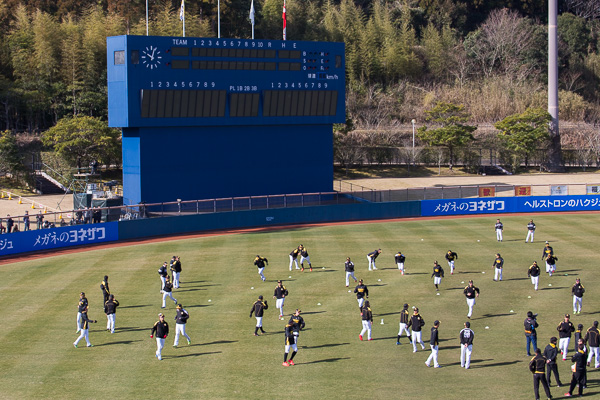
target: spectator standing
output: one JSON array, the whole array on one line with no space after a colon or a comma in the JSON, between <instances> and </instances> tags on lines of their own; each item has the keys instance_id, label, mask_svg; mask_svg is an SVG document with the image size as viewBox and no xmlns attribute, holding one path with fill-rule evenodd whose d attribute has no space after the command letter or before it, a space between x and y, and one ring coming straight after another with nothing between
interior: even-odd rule
<instances>
[{"instance_id":1,"label":"spectator standing","mask_svg":"<svg viewBox=\"0 0 600 400\"><path fill-rule=\"evenodd\" d=\"M25 231L29 231L30 229L30 217L28 211L25 211L25 214L23 218L24 228L23 230Z\"/></svg>"},{"instance_id":2,"label":"spectator standing","mask_svg":"<svg viewBox=\"0 0 600 400\"><path fill-rule=\"evenodd\" d=\"M535 316L531 311L527 311L527 317L524 321L524 325L526 340L526 345L527 355L531 357L530 349L530 345L532 345L534 350L537 348L537 333L536 328L539 326L536 320L537 313Z\"/></svg>"},{"instance_id":3,"label":"spectator standing","mask_svg":"<svg viewBox=\"0 0 600 400\"><path fill-rule=\"evenodd\" d=\"M44 214L43 216L42 211L39 211L37 215L36 214L36 218L37 228L38 230L43 228L44 218Z\"/></svg>"},{"instance_id":4,"label":"spectator standing","mask_svg":"<svg viewBox=\"0 0 600 400\"><path fill-rule=\"evenodd\" d=\"M6 225L7 233L11 233L13 231L14 221L10 215L11 214L7 214L7 215Z\"/></svg>"}]
</instances>

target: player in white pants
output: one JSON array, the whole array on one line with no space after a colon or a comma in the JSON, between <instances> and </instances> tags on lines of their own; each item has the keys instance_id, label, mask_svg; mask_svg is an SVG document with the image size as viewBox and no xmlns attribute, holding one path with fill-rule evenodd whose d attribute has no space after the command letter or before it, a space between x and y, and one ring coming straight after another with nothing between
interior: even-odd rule
<instances>
[{"instance_id":1,"label":"player in white pants","mask_svg":"<svg viewBox=\"0 0 600 400\"><path fill-rule=\"evenodd\" d=\"M107 316L107 330L114 334L115 324L116 309L119 305L119 302L115 299L113 294L110 294L108 300L104 306L104 310Z\"/></svg>"},{"instance_id":2,"label":"player in white pants","mask_svg":"<svg viewBox=\"0 0 600 400\"><path fill-rule=\"evenodd\" d=\"M498 218L495 225L496 237L497 235L497 241L500 241L500 243L503 239L503 225Z\"/></svg>"},{"instance_id":3,"label":"player in white pants","mask_svg":"<svg viewBox=\"0 0 600 400\"><path fill-rule=\"evenodd\" d=\"M291 252L289 256L290 260L289 266L289 270L292 271L292 265L295 264L295 269L297 270L301 269L299 267L297 258L300 253L301 249L299 247L297 248L296 248Z\"/></svg>"},{"instance_id":4,"label":"player in white pants","mask_svg":"<svg viewBox=\"0 0 600 400\"><path fill-rule=\"evenodd\" d=\"M496 253L496 257L493 263L494 273L495 271L494 281L502 281L502 277L503 265L504 261L500 254L501 253Z\"/></svg>"},{"instance_id":5,"label":"player in white pants","mask_svg":"<svg viewBox=\"0 0 600 400\"><path fill-rule=\"evenodd\" d=\"M567 359L568 346L569 346L571 335L575 330L574 326L570 320L570 315L565 313L564 321L560 323L557 327L557 331L559 332L559 348L561 351L563 360Z\"/></svg>"},{"instance_id":6,"label":"player in white pants","mask_svg":"<svg viewBox=\"0 0 600 400\"><path fill-rule=\"evenodd\" d=\"M421 330L425 323L422 317L420 316L418 308L414 307L413 314L408 322L407 327L411 328L411 336L413 348L413 352L417 352L417 343L419 343L422 349L426 349L422 340L422 334Z\"/></svg>"},{"instance_id":7,"label":"player in white pants","mask_svg":"<svg viewBox=\"0 0 600 400\"><path fill-rule=\"evenodd\" d=\"M588 329L585 336L585 342L589 345L590 349L587 361L588 364L590 364L593 358L595 363L594 365L596 369L600 367L600 356L599 352L600 348L600 333L598 329L598 321L594 321L593 326Z\"/></svg>"},{"instance_id":8,"label":"player in white pants","mask_svg":"<svg viewBox=\"0 0 600 400\"><path fill-rule=\"evenodd\" d=\"M166 307L166 298L169 297L173 300L175 304L177 304L177 300L173 297L172 292L173 286L170 280L169 276L167 276L166 279L165 285L163 289L162 309Z\"/></svg>"},{"instance_id":9,"label":"player in white pants","mask_svg":"<svg viewBox=\"0 0 600 400\"><path fill-rule=\"evenodd\" d=\"M268 265L268 260L266 257L262 257L259 255L257 255L254 260L254 264L258 269L258 273L261 278L262 282L266 281L266 279L263 272L265 268L266 265Z\"/></svg>"},{"instance_id":10,"label":"player in white pants","mask_svg":"<svg viewBox=\"0 0 600 400\"><path fill-rule=\"evenodd\" d=\"M350 286L349 285L349 278L351 277L353 278L356 283L358 281L357 280L354 274L354 269L355 267L353 262L351 262L350 257L347 257L347 259L345 263L346 287Z\"/></svg>"},{"instance_id":11,"label":"player in white pants","mask_svg":"<svg viewBox=\"0 0 600 400\"><path fill-rule=\"evenodd\" d=\"M164 318L164 314L159 313L159 321L155 322L151 332L151 338L156 337L157 348L155 356L158 360L162 360L162 350L164 347L165 340L168 335L169 331L169 327L167 323Z\"/></svg>"},{"instance_id":12,"label":"player in white pants","mask_svg":"<svg viewBox=\"0 0 600 400\"><path fill-rule=\"evenodd\" d=\"M191 338L187 335L186 330L186 324L189 317L189 313L183 308L181 304L177 304L177 313L175 318L176 324L176 333L174 341L173 347L177 347L179 343L179 336L182 335L187 339L188 345L191 344Z\"/></svg>"},{"instance_id":13,"label":"player in white pants","mask_svg":"<svg viewBox=\"0 0 600 400\"><path fill-rule=\"evenodd\" d=\"M532 244L534 240L534 235L536 227L536 226L533 221L534 220L530 220L530 221L527 225L527 234L525 242L527 243L529 240L530 238Z\"/></svg>"},{"instance_id":14,"label":"player in white pants","mask_svg":"<svg viewBox=\"0 0 600 400\"><path fill-rule=\"evenodd\" d=\"M81 331L80 335L73 344L77 349L77 345L82 338L86 339L87 347L93 347L89 340L89 323L95 323L98 321L89 319L87 313L88 310L87 307L81 313L80 327L80 331Z\"/></svg>"},{"instance_id":15,"label":"player in white pants","mask_svg":"<svg viewBox=\"0 0 600 400\"><path fill-rule=\"evenodd\" d=\"M430 345L431 351L430 355L425 363L429 368L433 360L434 368L441 368L438 362L439 342L438 329L440 324L439 320L434 321L434 325L431 330Z\"/></svg>"},{"instance_id":16,"label":"player in white pants","mask_svg":"<svg viewBox=\"0 0 600 400\"><path fill-rule=\"evenodd\" d=\"M529 267L528 271L528 275L531 279L532 284L533 284L536 291L538 290L539 278L541 271L536 261L533 261L533 264Z\"/></svg>"},{"instance_id":17,"label":"player in white pants","mask_svg":"<svg viewBox=\"0 0 600 400\"><path fill-rule=\"evenodd\" d=\"M401 271L402 275L404 275L404 268L405 256L401 253L403 252L398 251L398 252L395 256L395 261L397 265L399 270Z\"/></svg>"},{"instance_id":18,"label":"player in white pants","mask_svg":"<svg viewBox=\"0 0 600 400\"><path fill-rule=\"evenodd\" d=\"M460 331L461 357L461 367L464 367L465 369L469 369L470 365L472 351L472 347L474 336L474 332L470 328L470 322L465 322L465 328Z\"/></svg>"},{"instance_id":19,"label":"player in white pants","mask_svg":"<svg viewBox=\"0 0 600 400\"><path fill-rule=\"evenodd\" d=\"M468 319L472 316L473 308L475 304L475 301L476 297L479 297L480 290L476 287L474 287L472 279L471 281L470 279L469 284L466 288L465 286L464 292L468 306L469 310L467 316Z\"/></svg>"},{"instance_id":20,"label":"player in white pants","mask_svg":"<svg viewBox=\"0 0 600 400\"><path fill-rule=\"evenodd\" d=\"M369 271L376 270L377 270L376 265L376 259L379 255L381 252L381 248L367 254L368 266Z\"/></svg>"},{"instance_id":21,"label":"player in white pants","mask_svg":"<svg viewBox=\"0 0 600 400\"><path fill-rule=\"evenodd\" d=\"M372 328L372 323L373 321L372 312L370 308L370 301L365 301L364 305L361 310L362 325L362 329L359 338L362 342L364 333L367 332L367 337L369 341L373 339L371 338Z\"/></svg>"},{"instance_id":22,"label":"player in white pants","mask_svg":"<svg viewBox=\"0 0 600 400\"><path fill-rule=\"evenodd\" d=\"M405 332L408 338L412 345L411 336L411 335L407 327L408 322L410 317L408 309L409 305L405 303L401 312L399 327L399 330L397 338L397 345L400 345L400 339L403 332Z\"/></svg>"},{"instance_id":23,"label":"player in white pants","mask_svg":"<svg viewBox=\"0 0 600 400\"><path fill-rule=\"evenodd\" d=\"M86 297L84 292L80 292L80 299L78 304L77 325L76 333L79 333L80 331L81 314L88 306L88 301Z\"/></svg>"},{"instance_id":24,"label":"player in white pants","mask_svg":"<svg viewBox=\"0 0 600 400\"><path fill-rule=\"evenodd\" d=\"M581 283L579 278L577 278L575 283L572 288L573 300L573 309L575 314L577 314L581 313L582 305L582 297L585 291L585 289Z\"/></svg>"}]
</instances>

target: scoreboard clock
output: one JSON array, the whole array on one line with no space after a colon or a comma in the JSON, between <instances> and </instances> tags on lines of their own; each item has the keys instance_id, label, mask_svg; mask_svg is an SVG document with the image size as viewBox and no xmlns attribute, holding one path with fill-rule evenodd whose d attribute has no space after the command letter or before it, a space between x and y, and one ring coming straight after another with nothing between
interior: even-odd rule
<instances>
[{"instance_id":1,"label":"scoreboard clock","mask_svg":"<svg viewBox=\"0 0 600 400\"><path fill-rule=\"evenodd\" d=\"M108 95L109 126L123 128L123 160L124 202L129 204L201 199L331 191L333 176L332 124L345 122L345 63L343 43L263 40L135 36L107 37Z\"/></svg>"},{"instance_id":2,"label":"scoreboard clock","mask_svg":"<svg viewBox=\"0 0 600 400\"><path fill-rule=\"evenodd\" d=\"M289 41L135 36L108 37L108 56L109 125L115 127L240 125L267 125L287 123L294 119L303 124L337 123L345 121L344 43L302 42Z\"/></svg>"}]
</instances>

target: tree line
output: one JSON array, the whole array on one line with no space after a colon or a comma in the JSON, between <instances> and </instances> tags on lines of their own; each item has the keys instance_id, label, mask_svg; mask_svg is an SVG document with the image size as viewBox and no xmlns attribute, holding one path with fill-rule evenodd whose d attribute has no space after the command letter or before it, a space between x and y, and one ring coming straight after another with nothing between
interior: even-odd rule
<instances>
[{"instance_id":1,"label":"tree line","mask_svg":"<svg viewBox=\"0 0 600 400\"><path fill-rule=\"evenodd\" d=\"M464 106L474 124L494 124L510 115L546 107L547 49L547 2L543 0L394 0L287 0L287 34L289 40L319 40L344 42L346 46L347 115L353 129L371 132L393 131L415 119L424 125L429 111L440 101ZM0 129L12 133L24 132L40 136L64 119L87 117L106 122L107 117L106 36L146 33L145 0L108 0L92 1L0 0ZM560 80L560 120L596 124L600 119L600 13L595 0L563 0L560 4L559 28ZM181 36L180 0L149 0L149 35ZM186 36L217 37L217 0L186 2ZM250 38L251 26L248 18L251 0L222 0L220 17L222 37ZM256 0L256 38L280 39L282 34L282 0ZM53 146L50 132L42 145ZM89 155L77 161L85 164Z\"/></svg>"}]
</instances>

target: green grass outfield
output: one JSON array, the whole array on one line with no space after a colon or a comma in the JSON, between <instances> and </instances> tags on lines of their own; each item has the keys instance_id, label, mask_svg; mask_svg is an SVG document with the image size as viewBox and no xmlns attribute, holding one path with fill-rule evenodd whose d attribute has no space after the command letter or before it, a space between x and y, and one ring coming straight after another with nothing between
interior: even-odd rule
<instances>
[{"instance_id":1,"label":"green grass outfield","mask_svg":"<svg viewBox=\"0 0 600 400\"><path fill-rule=\"evenodd\" d=\"M535 244L524 244L528 215L502 217L505 227L505 242L497 243L493 229L496 216L338 225L218 236L86 251L1 266L0 399L77 399L232 398L255 399L298 398L456 399L464 397L488 399L532 399L532 376L528 369L523 324L528 309L539 314L539 347L544 348L564 313L572 311L571 287L578 275L586 289L583 312L571 320L588 328L600 315L598 247L600 232L600 214L546 215L533 217L538 227ZM168 300L166 314L172 332L166 342L161 363L154 356L156 342L148 336L162 304L157 269L173 255L180 255L183 263L182 286L174 295L192 315L186 329L193 343L173 349L175 306ZM423 338L427 345L433 320L441 319L439 359L442 369L429 369L423 364L431 351L413 353L405 338L396 346L399 312L404 302L418 306L426 323ZM307 328L301 333L295 367L282 367L285 321L279 321L272 296L277 279L283 279L290 293L284 306L288 315L296 308L302 308ZM358 341L361 323L355 296L345 288L343 263L348 255L355 261L357 274L368 285L374 318L373 341ZM475 336L471 370L460 369L458 334L466 319L467 307L462 290L470 278L481 290L471 323ZM540 260L544 241L549 239L559 259L556 276L541 275L539 292L534 291L526 271L533 260ZM91 326L90 338L95 347L86 349L84 340L75 350L76 309L79 291L86 291L90 304L90 317L100 322ZM109 275L110 288L122 305L117 311L115 334L106 333L100 286L103 275ZM311 273L288 272L288 253L301 242L308 249L315 270ZM260 293L270 302L264 320L265 336L253 337L255 318L249 318L250 307ZM430 277L434 259L447 269L438 297ZM493 282L492 262L497 251L505 258L504 282ZM252 263L256 253L268 257L267 283L261 282ZM384 250L377 261L379 271L367 272L366 253L380 247ZM600 397L599 372L591 369L586 394ZM451 277L443 256L448 249L458 252L457 273ZM398 272L393 256L399 249L407 255L405 277ZM570 382L570 362L559 362L562 383ZM552 387L553 396L558 399L568 389Z\"/></svg>"}]
</instances>

